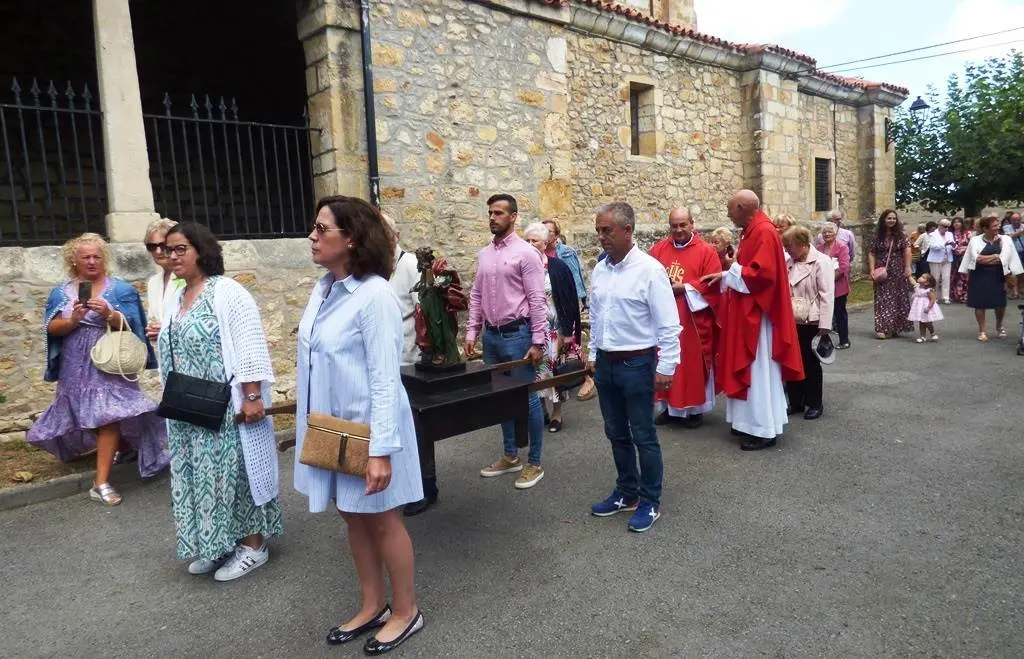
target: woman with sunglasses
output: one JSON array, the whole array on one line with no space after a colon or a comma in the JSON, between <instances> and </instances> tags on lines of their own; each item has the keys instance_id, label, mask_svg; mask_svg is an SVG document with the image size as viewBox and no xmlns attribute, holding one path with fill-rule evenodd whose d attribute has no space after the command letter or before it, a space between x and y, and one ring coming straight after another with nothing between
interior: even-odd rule
<instances>
[{"instance_id":1,"label":"woman with sunglasses","mask_svg":"<svg viewBox=\"0 0 1024 659\"><path fill-rule=\"evenodd\" d=\"M349 643L372 631L363 648L368 655L388 653L424 627L415 596L413 543L403 522L402 506L424 498L415 429L410 404L400 376L403 331L400 305L388 281L394 266L394 243L379 210L359 198L337 196L320 199L309 238L312 261L328 270L315 286L300 322L298 336L295 488L308 498L309 512L318 513L334 506L343 518L360 589L361 601L356 613L327 633L328 644ZM370 425L369 459L365 479L301 464L300 460L306 433L306 415L312 411ZM385 571L391 584L390 603L385 585Z\"/></svg>"},{"instance_id":2,"label":"woman with sunglasses","mask_svg":"<svg viewBox=\"0 0 1024 659\"><path fill-rule=\"evenodd\" d=\"M167 298L177 289L184 285L184 281L176 277L173 273L170 261L164 251L166 234L178 222L165 218L161 218L151 222L147 228L144 241L145 246L151 258L160 270L148 279L146 288L147 316L149 320L146 333L154 335L159 333Z\"/></svg>"},{"instance_id":3,"label":"woman with sunglasses","mask_svg":"<svg viewBox=\"0 0 1024 659\"><path fill-rule=\"evenodd\" d=\"M181 223L168 230L163 248L175 275L186 284L166 301L168 305L158 339L161 375L165 383L170 372L219 383L230 383L231 398L217 431L179 420L167 420L171 468L171 493L179 559L195 558L187 567L191 575L214 573L214 581L236 580L266 563L269 557L266 539L283 533L282 517L278 499L278 467L272 420L264 416L274 380L267 343L256 301L240 283L225 275L221 246L208 227L193 223ZM239 412L243 418L241 424L234 421Z\"/></svg>"}]
</instances>

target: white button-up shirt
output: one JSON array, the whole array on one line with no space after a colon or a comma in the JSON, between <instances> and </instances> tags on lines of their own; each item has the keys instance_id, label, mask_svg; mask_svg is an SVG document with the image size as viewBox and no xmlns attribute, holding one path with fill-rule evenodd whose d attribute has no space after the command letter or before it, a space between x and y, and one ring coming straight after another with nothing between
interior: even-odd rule
<instances>
[{"instance_id":1,"label":"white button-up shirt","mask_svg":"<svg viewBox=\"0 0 1024 659\"><path fill-rule=\"evenodd\" d=\"M658 361L656 369L659 374L672 376L680 362L681 352L679 337L682 330L674 294L664 266L634 245L619 263L612 264L610 257L598 262L591 274L590 289L590 309L591 331L589 354L591 361L596 361L598 351L627 351L658 347Z\"/></svg>"}]
</instances>

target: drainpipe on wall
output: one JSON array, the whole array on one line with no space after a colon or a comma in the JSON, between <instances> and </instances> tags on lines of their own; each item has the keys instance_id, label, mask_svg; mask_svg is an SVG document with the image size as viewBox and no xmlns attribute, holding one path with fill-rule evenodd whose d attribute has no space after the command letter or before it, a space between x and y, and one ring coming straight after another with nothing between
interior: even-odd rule
<instances>
[{"instance_id":1,"label":"drainpipe on wall","mask_svg":"<svg viewBox=\"0 0 1024 659\"><path fill-rule=\"evenodd\" d=\"M376 135L373 83L371 42L369 12L369 0L360 0L360 10L359 15L363 74L364 96L364 113L366 125L367 155L370 203L379 207L380 179L378 169L378 159Z\"/></svg>"}]
</instances>

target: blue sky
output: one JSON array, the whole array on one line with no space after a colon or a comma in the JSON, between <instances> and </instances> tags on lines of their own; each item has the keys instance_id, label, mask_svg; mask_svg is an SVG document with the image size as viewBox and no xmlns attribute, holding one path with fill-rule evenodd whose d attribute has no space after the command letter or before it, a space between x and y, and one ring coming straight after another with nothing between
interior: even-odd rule
<instances>
[{"instance_id":1,"label":"blue sky","mask_svg":"<svg viewBox=\"0 0 1024 659\"><path fill-rule=\"evenodd\" d=\"M748 43L774 43L811 55L824 67L840 63L1024 26L1024 0L695 0L699 30L731 40ZM877 66L889 60L852 65L872 67L841 74L897 84L911 89L909 101L924 93L929 83L944 92L948 75L961 72L966 62L1006 54L1012 49L1024 50L1024 28L1013 32L891 58L897 60L963 49L985 47L971 52L888 66Z\"/></svg>"}]
</instances>

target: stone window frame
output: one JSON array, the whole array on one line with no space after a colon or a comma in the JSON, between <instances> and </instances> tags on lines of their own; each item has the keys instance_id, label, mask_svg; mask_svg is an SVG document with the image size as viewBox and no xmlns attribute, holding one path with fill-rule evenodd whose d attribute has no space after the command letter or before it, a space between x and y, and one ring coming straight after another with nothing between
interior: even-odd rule
<instances>
[{"instance_id":1,"label":"stone window frame","mask_svg":"<svg viewBox=\"0 0 1024 659\"><path fill-rule=\"evenodd\" d=\"M836 209L836 165L835 154L829 150L815 150L811 155L808 165L808 173L810 208L812 213L824 213ZM828 208L818 210L817 197L817 164L818 160L827 160L829 164L829 201Z\"/></svg>"},{"instance_id":2,"label":"stone window frame","mask_svg":"<svg viewBox=\"0 0 1024 659\"><path fill-rule=\"evenodd\" d=\"M663 93L654 77L639 75L628 75L623 77L620 89L620 98L623 102L622 120L623 124L623 137L620 141L627 150L627 159L642 162L652 162L664 149L664 134L661 113L663 105ZM632 154L632 127L633 123L631 103L634 88L643 88L644 92L650 93L650 101L647 105L652 108L654 117L653 149L640 149L641 153L637 154Z\"/></svg>"}]
</instances>

